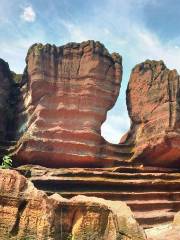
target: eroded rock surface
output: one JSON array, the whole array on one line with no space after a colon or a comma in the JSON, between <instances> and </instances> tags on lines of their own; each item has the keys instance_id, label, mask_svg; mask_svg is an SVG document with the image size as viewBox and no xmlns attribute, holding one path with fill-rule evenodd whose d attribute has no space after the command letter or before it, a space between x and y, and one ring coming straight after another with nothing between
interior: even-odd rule
<instances>
[{"instance_id":1,"label":"eroded rock surface","mask_svg":"<svg viewBox=\"0 0 180 240\"><path fill-rule=\"evenodd\" d=\"M107 111L112 108L118 97L122 74L121 57L117 54L109 54L106 48L98 42L90 41L79 44L73 42L61 47L50 45L35 44L30 48L26 59L27 65L23 78L23 84L21 88L21 101L19 105L19 113L17 121L18 125L18 134L21 135L17 156L18 160L22 163L35 163L47 166L96 166L102 164L101 157L106 144L104 140L101 136L101 126L106 118Z\"/></svg>"},{"instance_id":2,"label":"eroded rock surface","mask_svg":"<svg viewBox=\"0 0 180 240\"><path fill-rule=\"evenodd\" d=\"M180 79L176 70L169 70L162 61L152 61L149 60L137 65L132 71L127 90L127 104L129 115L132 121L131 128L127 135L123 138L121 142L131 143L135 144L133 159L141 160L144 164L171 167L179 166L180 152L179 144L180 140L179 128L180 124Z\"/></svg>"},{"instance_id":3,"label":"eroded rock surface","mask_svg":"<svg viewBox=\"0 0 180 240\"><path fill-rule=\"evenodd\" d=\"M49 197L42 191L36 189L32 183L16 171L12 170L0 170L0 239L7 240L5 239L20 240L20 239L53 240L60 239L65 240L70 239L85 240L89 239L94 240L116 240L120 239L125 240L145 240L146 238L144 233L135 220L129 208L126 204L119 201L109 201L93 197L77 196L69 200L66 199L57 194L52 195Z\"/></svg>"}]
</instances>

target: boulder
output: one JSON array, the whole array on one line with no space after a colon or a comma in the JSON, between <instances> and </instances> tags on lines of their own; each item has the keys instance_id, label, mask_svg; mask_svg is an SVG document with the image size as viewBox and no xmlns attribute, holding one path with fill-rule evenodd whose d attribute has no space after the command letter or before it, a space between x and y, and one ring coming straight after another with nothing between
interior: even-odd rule
<instances>
[{"instance_id":1,"label":"boulder","mask_svg":"<svg viewBox=\"0 0 180 240\"><path fill-rule=\"evenodd\" d=\"M131 122L131 127L128 133L122 138L121 143L130 143L135 145L134 150L134 154L131 161L139 161L146 165L151 165L165 167L178 167L180 158L180 149L179 145L180 139L180 86L180 79L176 70L169 70L162 61L154 61L146 60L146 61L136 66L132 71L127 90L127 106Z\"/></svg>"},{"instance_id":2,"label":"boulder","mask_svg":"<svg viewBox=\"0 0 180 240\"><path fill-rule=\"evenodd\" d=\"M69 200L63 198L57 193L48 197L45 192L36 189L33 184L15 170L0 170L0 239L6 240L7 239L17 240L21 239L52 240L60 239L65 240L69 239L80 240L85 240L89 239L94 240L119 240L145 240L146 238L145 234L134 218L130 209L125 203L118 201L108 201L100 198L81 196L76 196Z\"/></svg>"},{"instance_id":3,"label":"boulder","mask_svg":"<svg viewBox=\"0 0 180 240\"><path fill-rule=\"evenodd\" d=\"M122 74L122 69L121 56L115 53L111 54L106 49L100 42L88 41L80 44L76 43L70 43L64 46L58 47L48 44L44 45L40 44L35 44L29 49L26 60L27 64L21 85L21 99L18 106L18 114L16 123L17 127L16 135L19 136L19 140L17 150L15 156L21 164L26 163L33 163L51 167L74 166L99 166L103 164L101 160L103 149L106 144L105 140L101 136L101 126L106 118L107 111L111 109L115 103L119 93Z\"/></svg>"}]
</instances>

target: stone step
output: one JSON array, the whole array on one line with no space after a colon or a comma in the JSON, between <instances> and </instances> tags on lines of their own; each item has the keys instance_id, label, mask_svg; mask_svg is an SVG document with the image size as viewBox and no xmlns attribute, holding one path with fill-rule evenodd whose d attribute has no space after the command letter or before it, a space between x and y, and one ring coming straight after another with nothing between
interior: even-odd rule
<instances>
[{"instance_id":1,"label":"stone step","mask_svg":"<svg viewBox=\"0 0 180 240\"><path fill-rule=\"evenodd\" d=\"M71 189L74 189L74 191L84 191L88 189L90 191L111 191L113 188L113 191L121 191L140 192L161 191L163 192L169 189L172 191L180 191L180 181L173 181L153 180L155 181L147 180L124 180L118 181L116 180L106 181L106 179L102 180L103 179L98 179L88 180L75 178L75 179L71 178L65 179L40 179L32 177L34 178L30 178L37 188L45 190L58 191L71 191Z\"/></svg>"},{"instance_id":2,"label":"stone step","mask_svg":"<svg viewBox=\"0 0 180 240\"><path fill-rule=\"evenodd\" d=\"M126 165L118 166L119 167L95 168L86 168L82 169L89 172L90 170L91 172L94 171L107 172L105 171L112 173L118 172L116 173L180 173L180 169L172 168L163 168L157 167L145 166L137 164L130 164L129 161L126 161ZM72 170L74 169L72 168L71 168ZM67 171L67 168L66 169Z\"/></svg>"},{"instance_id":3,"label":"stone step","mask_svg":"<svg viewBox=\"0 0 180 240\"><path fill-rule=\"evenodd\" d=\"M72 168L68 169L54 169L53 174L48 174L47 172L46 179L52 179L52 178L61 180L62 179L66 179L70 178L79 179L83 181L85 180L92 181L99 181L105 178L106 181L117 181L130 180L135 179L136 181L137 182L141 180L150 180L154 181L161 180L180 180L180 173L178 172L126 172L119 172L115 171L111 171L107 169L102 170L100 169L77 169ZM38 170L37 170L35 175L34 176L38 176L37 174ZM33 173L30 175L33 177Z\"/></svg>"},{"instance_id":4,"label":"stone step","mask_svg":"<svg viewBox=\"0 0 180 240\"><path fill-rule=\"evenodd\" d=\"M157 168L137 166L128 165L130 166L123 166L115 168L103 168L105 169L97 168L92 169L90 168L81 168L51 169L35 166L37 167L28 167L24 166L17 169L22 173L28 177L35 185L39 189L46 191L48 195L50 195L56 192L67 199L77 195L81 195L101 197L110 200L116 200L125 201L132 210L137 220L146 228L152 227L155 225L168 222L172 220L175 212L180 211L180 175L179 170L175 169Z\"/></svg>"},{"instance_id":5,"label":"stone step","mask_svg":"<svg viewBox=\"0 0 180 240\"><path fill-rule=\"evenodd\" d=\"M152 198L153 199L149 200L148 196L147 199L133 199L134 195L134 194L137 195L137 193L133 193L129 194L129 199L124 199L120 196L122 196L122 193L113 193L115 194L108 192L104 193L94 192L58 192L61 196L65 198L69 198L73 197L77 195L83 195L97 197L103 198L108 200L125 201L129 207L130 207L133 212L140 211L138 212L148 211L167 209L173 209L174 211L178 211L180 208L180 196L180 192L176 193L178 195L175 197L179 199L179 200L173 200L175 199L170 200L169 198L164 199ZM54 193L49 191L45 192L49 195L53 194Z\"/></svg>"},{"instance_id":6,"label":"stone step","mask_svg":"<svg viewBox=\"0 0 180 240\"><path fill-rule=\"evenodd\" d=\"M89 174L101 172L102 173L106 172L111 174L118 173L164 173L176 173L180 175L180 169L152 167L150 166L145 166L137 164L131 164L128 162L125 163L128 165L124 165L116 167L98 168L66 168L52 169L54 168L48 169L48 168L36 165L35 166L31 165L25 165L17 168L16 170L21 172L22 174L25 172L27 172L27 168L30 172L37 172L35 173L42 172L52 172L56 174L58 171L58 176L61 172L61 174L69 172L72 174L75 173L84 173L82 172Z\"/></svg>"},{"instance_id":7,"label":"stone step","mask_svg":"<svg viewBox=\"0 0 180 240\"><path fill-rule=\"evenodd\" d=\"M180 173L136 173L112 173L104 171L105 172L92 172L88 171L90 172L73 172L75 173L69 172L65 172L58 175L58 177L59 179L64 178L68 179L68 177L70 178L75 177L73 178L79 179L79 177L82 181L87 179L87 177L89 181L95 181L93 180L101 181L101 179L106 178L106 181L124 181L128 180L130 181L134 179L137 183L138 181L151 180L154 182L154 181L163 180L175 180L180 181ZM56 177L56 176L57 175L53 176Z\"/></svg>"},{"instance_id":8,"label":"stone step","mask_svg":"<svg viewBox=\"0 0 180 240\"><path fill-rule=\"evenodd\" d=\"M113 154L106 156L108 155L102 155L101 158L103 162L103 164L105 167L118 166L128 166L130 165L129 160L132 156L131 152L126 154L122 153L121 154L117 154L111 155Z\"/></svg>"},{"instance_id":9,"label":"stone step","mask_svg":"<svg viewBox=\"0 0 180 240\"><path fill-rule=\"evenodd\" d=\"M154 226L155 225L168 222L173 220L174 215L180 208L180 201L175 201L161 200L152 199L151 201L149 200L144 201L138 200L126 200L127 205L131 208L135 217L140 224L145 228L149 228ZM83 195L90 196L102 197L106 199L117 200L125 201L123 199L121 198L117 198L119 197L115 196L114 195L115 199L111 197L105 197L104 195L92 193L87 194L87 192L74 192L73 194L60 192L59 194L64 197L69 198L73 197L73 196L81 194ZM180 198L180 192L177 193L179 200ZM130 197L134 196L133 192ZM51 194L53 193L49 193L47 194ZM112 194L115 195L116 193ZM107 195L109 194L108 192Z\"/></svg>"},{"instance_id":10,"label":"stone step","mask_svg":"<svg viewBox=\"0 0 180 240\"><path fill-rule=\"evenodd\" d=\"M176 212L174 212L170 209L165 209L163 210L146 211L142 212L134 212L134 215L136 219L143 228L150 228L156 225L160 224L164 224L172 221Z\"/></svg>"},{"instance_id":11,"label":"stone step","mask_svg":"<svg viewBox=\"0 0 180 240\"><path fill-rule=\"evenodd\" d=\"M116 156L121 155L125 155L130 156L128 155L132 156L134 154L131 150L125 149L117 149L111 148L113 149L108 148L110 149L106 149L106 151L105 151L108 156L109 156L109 154Z\"/></svg>"},{"instance_id":12,"label":"stone step","mask_svg":"<svg viewBox=\"0 0 180 240\"><path fill-rule=\"evenodd\" d=\"M109 159L113 158L111 159L116 159L117 158L118 160L118 157L124 158L129 160L133 155L133 153L129 152L118 152L112 151L114 152L111 152L107 154L109 156L104 158L106 159L109 158Z\"/></svg>"},{"instance_id":13,"label":"stone step","mask_svg":"<svg viewBox=\"0 0 180 240\"><path fill-rule=\"evenodd\" d=\"M155 167L139 165L130 165L130 164L126 166L115 167L117 168L112 168L112 169L113 172L117 172L122 173L120 172L135 173L139 172L150 173L180 173L180 169L166 168ZM111 169L107 169L108 172Z\"/></svg>"},{"instance_id":14,"label":"stone step","mask_svg":"<svg viewBox=\"0 0 180 240\"><path fill-rule=\"evenodd\" d=\"M153 199L155 200L150 200L144 201L140 200L132 201L126 201L127 205L130 206L131 210L134 212L140 211L139 212L159 210L170 209L174 211L178 211L180 208L180 201L173 201L163 200L159 200Z\"/></svg>"},{"instance_id":15,"label":"stone step","mask_svg":"<svg viewBox=\"0 0 180 240\"><path fill-rule=\"evenodd\" d=\"M133 151L133 149L134 145L122 144L116 144L108 143L110 144L106 145L106 151L108 152L123 153L132 153Z\"/></svg>"},{"instance_id":16,"label":"stone step","mask_svg":"<svg viewBox=\"0 0 180 240\"><path fill-rule=\"evenodd\" d=\"M70 198L76 196L76 195L80 195L93 196L103 198L109 200L113 200L126 201L126 202L134 200L135 201L151 201L149 200L158 201L180 201L180 192L115 192L111 191L107 192L98 191L100 192L94 191L89 192L87 191L73 191L73 188L70 192L66 192L60 191L59 194L66 198ZM49 191L47 191L47 194L50 195L54 193L55 192Z\"/></svg>"}]
</instances>

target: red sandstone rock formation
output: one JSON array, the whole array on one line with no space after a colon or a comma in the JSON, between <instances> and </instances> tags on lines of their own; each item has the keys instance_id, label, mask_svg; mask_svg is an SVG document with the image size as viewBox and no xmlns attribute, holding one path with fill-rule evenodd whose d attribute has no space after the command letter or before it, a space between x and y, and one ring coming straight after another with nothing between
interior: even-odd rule
<instances>
[{"instance_id":1,"label":"red sandstone rock formation","mask_svg":"<svg viewBox=\"0 0 180 240\"><path fill-rule=\"evenodd\" d=\"M37 190L31 182L14 170L0 170L0 239L6 240L7 239L17 240L21 239L52 240L65 240L70 239L85 240L89 239L94 240L116 240L120 239L125 240L145 240L146 238L144 233L135 220L129 208L126 204L119 201L108 201L101 199L82 196L78 196L68 200L63 198L59 195L55 194L49 197L42 191Z\"/></svg>"},{"instance_id":2,"label":"red sandstone rock formation","mask_svg":"<svg viewBox=\"0 0 180 240\"><path fill-rule=\"evenodd\" d=\"M88 41L80 44L72 43L59 47L49 45L35 44L30 48L26 59L27 63L27 67L23 79L23 86L21 87L22 97L19 107L19 114L18 118L19 132L24 131L23 135L20 139L17 154L17 159L22 163L36 163L47 166L98 166L103 165L102 160L102 149L106 144L104 140L101 136L101 125L105 121L107 112L115 103L119 93L122 73L121 57L117 54L109 54L103 45L98 42ZM24 108L21 107L24 103Z\"/></svg>"},{"instance_id":3,"label":"red sandstone rock formation","mask_svg":"<svg viewBox=\"0 0 180 240\"><path fill-rule=\"evenodd\" d=\"M27 66L20 87L21 91L19 103L16 107L17 97L11 96L14 91L12 86L11 73L6 63L1 62L1 76L0 80L1 90L1 110L0 128L2 140L13 139L14 135L19 139L16 149L15 155L19 163L33 163L53 167L57 166L62 167L68 166L73 167L88 166L95 167L117 164L121 165L134 154L131 160L143 162L143 164L159 166L178 166L180 154L179 142L179 76L175 70L168 70L162 61L147 61L138 65L133 69L127 91L127 102L129 113L132 123L130 131L122 139L120 145L109 144L102 138L100 129L102 124L105 120L107 111L113 106L118 96L122 73L121 58L118 54L110 55L100 42L89 41L80 44L72 43L59 47L37 44L31 47L27 56ZM15 135L13 131L13 126L17 130Z\"/></svg>"},{"instance_id":4,"label":"red sandstone rock formation","mask_svg":"<svg viewBox=\"0 0 180 240\"><path fill-rule=\"evenodd\" d=\"M148 60L143 63L137 65L132 71L127 90L127 105L132 124L131 123L131 128L127 135L120 142L132 143L136 145L134 149L135 153L132 159L140 160L145 164L159 166L174 167L179 165L180 155L180 133L180 85L179 83L180 79L176 70L169 70L162 61L150 61Z\"/></svg>"}]
</instances>

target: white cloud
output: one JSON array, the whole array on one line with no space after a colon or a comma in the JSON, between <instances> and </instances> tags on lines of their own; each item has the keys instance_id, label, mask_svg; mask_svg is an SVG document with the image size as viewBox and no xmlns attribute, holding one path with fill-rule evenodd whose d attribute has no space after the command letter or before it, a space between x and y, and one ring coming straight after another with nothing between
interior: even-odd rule
<instances>
[{"instance_id":1,"label":"white cloud","mask_svg":"<svg viewBox=\"0 0 180 240\"><path fill-rule=\"evenodd\" d=\"M18 34L14 40L9 39L6 41L0 41L0 57L8 62L11 69L17 73L22 73L24 69L25 65L25 59L27 52L28 48L34 43L39 42L45 43L45 35L43 31L38 26L31 31L27 31L23 30L22 31L18 31Z\"/></svg>"},{"instance_id":2,"label":"white cloud","mask_svg":"<svg viewBox=\"0 0 180 240\"><path fill-rule=\"evenodd\" d=\"M180 48L177 47L177 43L173 41L166 42L162 41L159 37L146 28L141 26L135 25L133 29L133 30L132 34L129 34L130 41L134 42L135 43L133 47L130 46L130 42L129 43L128 47L130 55L133 60L133 61L138 63L143 61L147 59L162 60L163 60L167 67L171 69L177 69L180 73Z\"/></svg>"},{"instance_id":3,"label":"white cloud","mask_svg":"<svg viewBox=\"0 0 180 240\"><path fill-rule=\"evenodd\" d=\"M36 14L32 6L28 6L23 9L23 14L22 12L21 18L25 21L30 22L34 22L36 19Z\"/></svg>"},{"instance_id":4,"label":"white cloud","mask_svg":"<svg viewBox=\"0 0 180 240\"><path fill-rule=\"evenodd\" d=\"M88 35L89 34L84 33L86 32L82 30L81 26L79 26L71 22L63 20L59 20L60 23L65 27L68 32L69 36L69 41L73 41L80 42L84 41L89 40Z\"/></svg>"}]
</instances>

